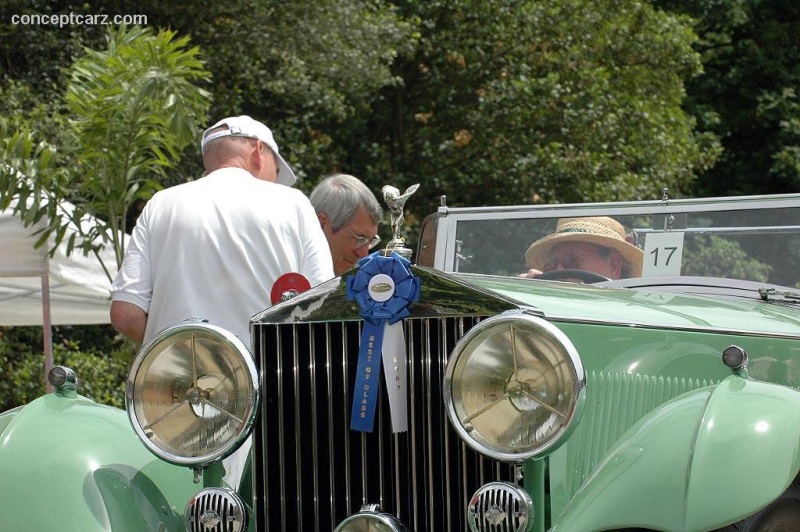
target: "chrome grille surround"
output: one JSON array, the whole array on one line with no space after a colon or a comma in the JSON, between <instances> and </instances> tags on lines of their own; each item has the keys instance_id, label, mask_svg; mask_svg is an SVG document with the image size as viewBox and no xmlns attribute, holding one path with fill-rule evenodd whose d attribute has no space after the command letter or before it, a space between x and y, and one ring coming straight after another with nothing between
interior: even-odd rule
<instances>
[{"instance_id":1,"label":"chrome grille surround","mask_svg":"<svg viewBox=\"0 0 800 532\"><path fill-rule=\"evenodd\" d=\"M373 434L349 431L352 390L361 333L361 320L282 324L254 323L253 337L264 393L254 438L254 508L258 531L328 531L366 504L376 504L416 532L461 532L467 529L466 508L472 493L485 483L516 480L518 467L486 458L469 448L451 427L444 407L442 386L448 356L459 339L483 317L479 316L408 318L404 322L408 359L409 399L409 432L392 434L388 402L382 385Z\"/></svg>"},{"instance_id":2,"label":"chrome grille surround","mask_svg":"<svg viewBox=\"0 0 800 532\"><path fill-rule=\"evenodd\" d=\"M223 488L207 488L200 491L187 505L184 515L185 529L190 532L241 532L247 529L248 523L248 513L242 500L234 491Z\"/></svg>"},{"instance_id":3,"label":"chrome grille surround","mask_svg":"<svg viewBox=\"0 0 800 532\"><path fill-rule=\"evenodd\" d=\"M534 516L534 509L532 501L527 492L516 485L503 482L496 482L485 485L478 489L470 500L467 511L470 530L474 532L521 532L527 529L529 523L533 522Z\"/></svg>"}]
</instances>

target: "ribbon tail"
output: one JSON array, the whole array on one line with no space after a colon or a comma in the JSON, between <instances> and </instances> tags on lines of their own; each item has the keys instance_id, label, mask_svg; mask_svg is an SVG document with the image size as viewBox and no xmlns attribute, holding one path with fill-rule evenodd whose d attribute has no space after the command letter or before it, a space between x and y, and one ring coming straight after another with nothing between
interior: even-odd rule
<instances>
[{"instance_id":1,"label":"ribbon tail","mask_svg":"<svg viewBox=\"0 0 800 532\"><path fill-rule=\"evenodd\" d=\"M382 344L382 351L385 381L390 407L393 431L395 433L407 431L407 371L405 341L402 322L396 322L385 326Z\"/></svg>"},{"instance_id":2,"label":"ribbon tail","mask_svg":"<svg viewBox=\"0 0 800 532\"><path fill-rule=\"evenodd\" d=\"M373 422L378 396L381 361L381 349L384 333L384 323L382 319L377 325L365 320L363 327L356 375L353 401L351 413L351 429L364 432L373 432Z\"/></svg>"}]
</instances>

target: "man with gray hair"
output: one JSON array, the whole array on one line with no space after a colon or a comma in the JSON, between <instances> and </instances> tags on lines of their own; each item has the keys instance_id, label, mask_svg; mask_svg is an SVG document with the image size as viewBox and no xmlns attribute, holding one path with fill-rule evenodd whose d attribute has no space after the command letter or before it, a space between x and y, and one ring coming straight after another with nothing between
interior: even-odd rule
<instances>
[{"instance_id":1,"label":"man with gray hair","mask_svg":"<svg viewBox=\"0 0 800 532\"><path fill-rule=\"evenodd\" d=\"M359 259L367 255L371 249L379 243L378 224L383 216L383 211L376 197L363 182L354 176L343 174L335 174L326 178L317 185L310 195L310 201L314 208L329 245L333 261L335 275L340 275L352 268Z\"/></svg>"}]
</instances>

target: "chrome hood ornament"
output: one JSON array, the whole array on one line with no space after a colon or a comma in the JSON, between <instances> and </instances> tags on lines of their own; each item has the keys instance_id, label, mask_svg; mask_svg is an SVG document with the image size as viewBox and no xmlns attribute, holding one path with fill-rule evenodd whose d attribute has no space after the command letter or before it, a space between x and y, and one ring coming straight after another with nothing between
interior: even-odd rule
<instances>
[{"instance_id":1,"label":"chrome hood ornament","mask_svg":"<svg viewBox=\"0 0 800 532\"><path fill-rule=\"evenodd\" d=\"M406 189L401 196L399 189L390 185L385 185L382 189L384 200L388 207L391 214L392 238L387 244L382 253L387 256L393 252L397 253L403 257L410 260L412 253L411 249L406 247L404 238L400 236L401 229L404 219L404 206L409 197L416 192L420 184L414 184Z\"/></svg>"}]
</instances>

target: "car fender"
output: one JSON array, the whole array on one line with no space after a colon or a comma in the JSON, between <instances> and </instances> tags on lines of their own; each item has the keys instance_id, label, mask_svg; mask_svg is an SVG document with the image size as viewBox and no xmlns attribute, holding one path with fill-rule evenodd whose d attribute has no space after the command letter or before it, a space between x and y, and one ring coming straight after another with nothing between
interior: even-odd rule
<instances>
[{"instance_id":1,"label":"car fender","mask_svg":"<svg viewBox=\"0 0 800 532\"><path fill-rule=\"evenodd\" d=\"M733 374L715 386L698 389L678 397L651 412L624 434L554 522L551 530L571 532L636 527L664 530L700 531L714 529L739 520L758 511L780 496L797 475L800 468L800 392L787 387L747 379Z\"/></svg>"},{"instance_id":2,"label":"car fender","mask_svg":"<svg viewBox=\"0 0 800 532\"><path fill-rule=\"evenodd\" d=\"M183 512L187 502L199 489L190 470L163 462L149 452L136 436L125 411L98 404L80 395L69 397L54 393L40 397L22 408L4 414L0 427L0 512L3 531L53 530L83 532L98 530L130 531L155 530L183 530Z\"/></svg>"}]
</instances>

